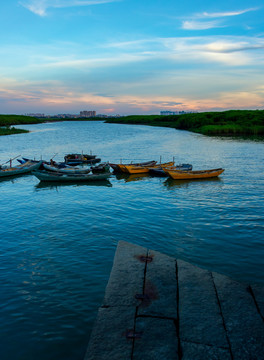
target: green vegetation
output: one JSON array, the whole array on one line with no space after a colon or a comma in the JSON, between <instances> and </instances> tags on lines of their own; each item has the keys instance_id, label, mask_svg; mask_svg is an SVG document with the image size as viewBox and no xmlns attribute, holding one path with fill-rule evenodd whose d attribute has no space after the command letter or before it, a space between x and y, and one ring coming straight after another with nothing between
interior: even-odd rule
<instances>
[{"instance_id":1,"label":"green vegetation","mask_svg":"<svg viewBox=\"0 0 264 360\"><path fill-rule=\"evenodd\" d=\"M45 121L94 121L103 120L108 123L133 124L138 124L156 126L168 127L200 133L206 135L255 137L264 138L264 110L229 110L231 111L217 112L191 113L189 114L163 116L161 115L134 115L117 118L111 118L105 119L93 117L93 118L60 119L56 118L40 119L28 116L16 115L0 115L0 135L7 135L28 132L27 130L19 129L10 126L18 124L34 124L41 123Z\"/></svg>"},{"instance_id":2,"label":"green vegetation","mask_svg":"<svg viewBox=\"0 0 264 360\"><path fill-rule=\"evenodd\" d=\"M0 126L6 126L22 124L34 124L43 122L43 120L42 119L38 119L30 116L16 115L0 115Z\"/></svg>"},{"instance_id":3,"label":"green vegetation","mask_svg":"<svg viewBox=\"0 0 264 360\"><path fill-rule=\"evenodd\" d=\"M7 127L0 127L0 136L3 135L10 135L15 134L26 133L30 131L22 129L18 129L14 127L5 126Z\"/></svg>"},{"instance_id":4,"label":"green vegetation","mask_svg":"<svg viewBox=\"0 0 264 360\"><path fill-rule=\"evenodd\" d=\"M217 112L191 113L190 114L174 115L165 116L159 115L141 115L107 119L106 122L112 123L141 124L155 126L163 126L200 133L207 135L229 136L264 137L264 110L229 110L231 111Z\"/></svg>"},{"instance_id":5,"label":"green vegetation","mask_svg":"<svg viewBox=\"0 0 264 360\"><path fill-rule=\"evenodd\" d=\"M14 134L25 133L29 132L28 130L20 129L14 128L16 127L11 127L11 125L26 124L33 124L42 122L42 121L33 117L28 116L16 115L0 115L0 136L3 135L9 135Z\"/></svg>"}]
</instances>

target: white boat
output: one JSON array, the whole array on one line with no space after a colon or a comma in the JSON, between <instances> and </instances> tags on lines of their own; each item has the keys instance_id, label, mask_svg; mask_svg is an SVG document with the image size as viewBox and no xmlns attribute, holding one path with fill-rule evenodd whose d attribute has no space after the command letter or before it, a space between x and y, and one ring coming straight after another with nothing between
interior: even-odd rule
<instances>
[{"instance_id":1,"label":"white boat","mask_svg":"<svg viewBox=\"0 0 264 360\"><path fill-rule=\"evenodd\" d=\"M69 174L86 174L90 173L91 170L88 168L83 168L73 167L67 166L62 168L52 165L44 163L43 164L44 169L48 170L49 171L62 173Z\"/></svg>"},{"instance_id":2,"label":"white boat","mask_svg":"<svg viewBox=\"0 0 264 360\"><path fill-rule=\"evenodd\" d=\"M24 163L19 165L9 167L1 168L0 169L0 178L3 177L5 177L17 175L28 173L32 172L31 171L39 169L39 168L42 163L42 161L36 162L28 161Z\"/></svg>"},{"instance_id":3,"label":"white boat","mask_svg":"<svg viewBox=\"0 0 264 360\"><path fill-rule=\"evenodd\" d=\"M78 182L83 181L81 182L93 181L104 180L110 177L112 173L89 174L64 174L60 172L54 172L43 170L37 170L39 171L35 171L31 172L41 181L58 182Z\"/></svg>"}]
</instances>

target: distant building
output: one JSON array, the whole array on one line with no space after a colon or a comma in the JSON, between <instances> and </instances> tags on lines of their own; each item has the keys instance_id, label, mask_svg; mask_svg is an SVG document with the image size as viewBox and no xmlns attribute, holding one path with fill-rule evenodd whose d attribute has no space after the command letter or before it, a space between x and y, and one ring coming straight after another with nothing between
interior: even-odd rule
<instances>
[{"instance_id":1,"label":"distant building","mask_svg":"<svg viewBox=\"0 0 264 360\"><path fill-rule=\"evenodd\" d=\"M96 115L96 111L80 111L80 117L95 117Z\"/></svg>"},{"instance_id":2,"label":"distant building","mask_svg":"<svg viewBox=\"0 0 264 360\"><path fill-rule=\"evenodd\" d=\"M97 114L96 117L101 118L107 118L108 116L109 115L101 114Z\"/></svg>"}]
</instances>

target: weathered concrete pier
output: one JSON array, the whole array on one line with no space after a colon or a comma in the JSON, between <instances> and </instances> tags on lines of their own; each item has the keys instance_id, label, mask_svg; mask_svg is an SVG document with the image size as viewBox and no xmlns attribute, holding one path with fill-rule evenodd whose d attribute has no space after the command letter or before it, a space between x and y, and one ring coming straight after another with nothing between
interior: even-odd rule
<instances>
[{"instance_id":1,"label":"weathered concrete pier","mask_svg":"<svg viewBox=\"0 0 264 360\"><path fill-rule=\"evenodd\" d=\"M193 360L219 359L244 360L264 360L264 286L242 284L227 277L195 266L191 264L139 246L120 241L117 248L112 270L102 305L99 309L97 318L91 336L86 355L84 360L172 360L176 359Z\"/></svg>"}]
</instances>

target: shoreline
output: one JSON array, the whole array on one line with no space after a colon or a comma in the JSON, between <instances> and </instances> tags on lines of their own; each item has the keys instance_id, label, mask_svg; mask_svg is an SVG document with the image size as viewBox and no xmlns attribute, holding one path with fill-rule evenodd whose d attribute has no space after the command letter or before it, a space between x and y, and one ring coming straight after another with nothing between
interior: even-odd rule
<instances>
[{"instance_id":1,"label":"shoreline","mask_svg":"<svg viewBox=\"0 0 264 360\"><path fill-rule=\"evenodd\" d=\"M193 113L177 115L171 115L167 116L161 115L135 115L123 117L116 119L111 118L106 120L105 123L134 124L167 127L194 132L209 136L239 137L264 139L264 110L228 110L230 111L218 112L213 112Z\"/></svg>"},{"instance_id":2,"label":"shoreline","mask_svg":"<svg viewBox=\"0 0 264 360\"><path fill-rule=\"evenodd\" d=\"M0 135L9 135L30 132L27 130L21 129L17 129L12 125L22 125L57 122L68 121L103 121L107 123L142 125L166 127L198 133L209 136L230 137L259 140L264 140L264 110L230 110L221 112L211 112L193 113L177 115L134 115L124 116L117 118L74 118L65 118L61 119L53 118L36 118L28 116L18 115L0 115Z\"/></svg>"}]
</instances>

